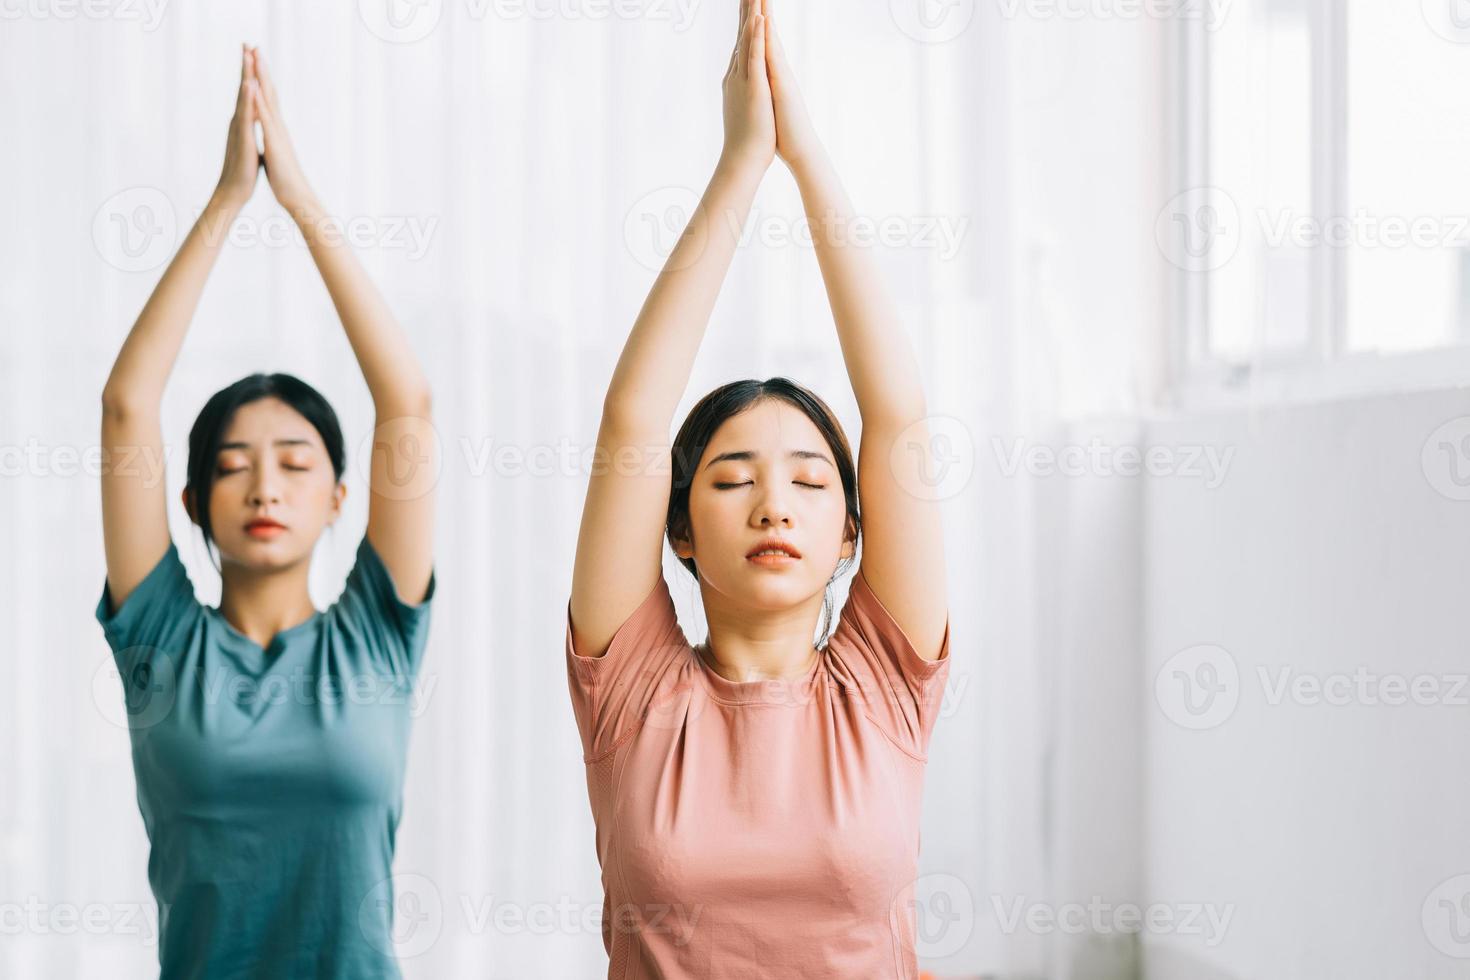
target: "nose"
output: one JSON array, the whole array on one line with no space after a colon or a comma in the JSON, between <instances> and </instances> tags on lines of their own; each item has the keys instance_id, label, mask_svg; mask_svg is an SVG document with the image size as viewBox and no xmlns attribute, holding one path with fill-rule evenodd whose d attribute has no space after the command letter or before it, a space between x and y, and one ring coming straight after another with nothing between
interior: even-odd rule
<instances>
[{"instance_id":1,"label":"nose","mask_svg":"<svg viewBox=\"0 0 1470 980\"><path fill-rule=\"evenodd\" d=\"M258 506L278 503L280 499L280 493L277 478L273 467L265 465L254 468L254 477L249 488L249 501L252 506Z\"/></svg>"},{"instance_id":2,"label":"nose","mask_svg":"<svg viewBox=\"0 0 1470 980\"><path fill-rule=\"evenodd\" d=\"M768 488L760 496L753 514L760 527L776 526L791 527L793 519L783 487L768 485Z\"/></svg>"}]
</instances>

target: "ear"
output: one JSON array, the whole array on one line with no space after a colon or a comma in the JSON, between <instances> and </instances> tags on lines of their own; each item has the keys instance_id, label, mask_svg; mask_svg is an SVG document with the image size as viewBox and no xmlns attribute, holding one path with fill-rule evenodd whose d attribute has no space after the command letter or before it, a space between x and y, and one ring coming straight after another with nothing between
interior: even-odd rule
<instances>
[{"instance_id":1,"label":"ear","mask_svg":"<svg viewBox=\"0 0 1470 980\"><path fill-rule=\"evenodd\" d=\"M676 556L682 559L689 559L693 558L693 551L692 540L687 537L677 536L671 531L668 536L669 543Z\"/></svg>"},{"instance_id":2,"label":"ear","mask_svg":"<svg viewBox=\"0 0 1470 980\"><path fill-rule=\"evenodd\" d=\"M334 488L332 504L329 518L327 522L329 526L335 523L337 519L341 516L343 502L347 493L347 487L345 482L339 481Z\"/></svg>"},{"instance_id":3,"label":"ear","mask_svg":"<svg viewBox=\"0 0 1470 980\"><path fill-rule=\"evenodd\" d=\"M842 560L854 557L856 553L856 529L854 521L849 516L845 522L844 536L839 556Z\"/></svg>"},{"instance_id":4,"label":"ear","mask_svg":"<svg viewBox=\"0 0 1470 980\"><path fill-rule=\"evenodd\" d=\"M192 487L186 486L181 493L181 498L184 508L192 523L198 526L199 522L194 506L194 493Z\"/></svg>"}]
</instances>

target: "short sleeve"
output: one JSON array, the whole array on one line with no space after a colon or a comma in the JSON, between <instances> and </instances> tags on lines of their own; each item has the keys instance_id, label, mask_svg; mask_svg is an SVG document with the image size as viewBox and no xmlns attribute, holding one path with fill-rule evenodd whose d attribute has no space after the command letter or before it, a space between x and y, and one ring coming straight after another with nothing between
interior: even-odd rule
<instances>
[{"instance_id":1,"label":"short sleeve","mask_svg":"<svg viewBox=\"0 0 1470 980\"><path fill-rule=\"evenodd\" d=\"M616 631L603 657L579 656L574 648L569 600L566 615L565 651L571 697L587 763L597 761L621 746L639 727L651 706L691 679L692 649L680 626L666 579L661 573L648 596Z\"/></svg>"},{"instance_id":2,"label":"short sleeve","mask_svg":"<svg viewBox=\"0 0 1470 980\"><path fill-rule=\"evenodd\" d=\"M371 654L382 658L394 672L407 677L415 677L427 642L432 601L436 591L437 571L432 569L423 600L416 605L410 605L400 598L387 567L365 533L358 546L355 560L337 604L341 616L359 636Z\"/></svg>"},{"instance_id":3,"label":"short sleeve","mask_svg":"<svg viewBox=\"0 0 1470 980\"><path fill-rule=\"evenodd\" d=\"M949 651L950 633L947 618L938 658L925 660L872 590L860 569L854 578L847 599L827 648L836 664L838 679L850 697L861 701L868 716L903 749L920 758L925 756L933 728L939 714L950 663Z\"/></svg>"},{"instance_id":4,"label":"short sleeve","mask_svg":"<svg viewBox=\"0 0 1470 980\"><path fill-rule=\"evenodd\" d=\"M120 608L113 609L110 586L105 577L95 613L123 677L142 663L150 662L161 652L173 657L178 657L202 614L202 606L196 597L193 585L179 556L175 543L170 540L167 550L132 591L128 593Z\"/></svg>"}]
</instances>

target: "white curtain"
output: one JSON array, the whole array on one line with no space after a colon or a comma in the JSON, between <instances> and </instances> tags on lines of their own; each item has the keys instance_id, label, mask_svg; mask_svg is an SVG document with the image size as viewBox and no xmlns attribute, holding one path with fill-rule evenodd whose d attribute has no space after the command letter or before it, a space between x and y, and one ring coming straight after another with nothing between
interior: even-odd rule
<instances>
[{"instance_id":1,"label":"white curtain","mask_svg":"<svg viewBox=\"0 0 1470 980\"><path fill-rule=\"evenodd\" d=\"M273 66L299 156L329 209L356 222L364 257L433 379L444 457L435 563L440 581L413 738L395 871L432 918L402 961L407 977L596 977L605 969L592 824L564 672L564 613L585 474L577 456L592 444L604 385L661 256L715 161L720 141L719 90L736 19L736 0L646 0L630 4L369 0L358 3L105 4L90 9L36 0L0 20L0 173L5 221L0 243L0 589L7 681L0 696L0 976L146 978L157 970L146 846L107 648L92 615L104 578L94 453L100 389L125 333L216 180L243 40L262 44ZM1016 232L1027 202L1043 198L1010 138L1044 106L1014 82L1029 69L998 6L901 0L778 0L777 13L816 120L859 208L891 242L878 249L924 367L932 413L947 417L955 470L944 473L954 662L948 704L933 741L924 816L920 917L926 966L942 976L1039 975L1048 967L1045 936L999 928L992 899L1046 891L1049 722L1033 491L998 472L992 444L1048 419L1058 373L1086 374L1063 357L1044 296L1031 236ZM188 428L207 395L252 370L290 370L322 389L341 414L351 447L347 520L321 546L312 585L319 608L337 595L365 520L366 485L356 464L372 407L317 273L262 183L211 279L163 403L172 531L204 602L218 602L218 580L179 505ZM781 164L766 179L680 411L716 384L742 376L790 375L829 398L856 444L858 421L811 248L789 241L801 207ZM681 616L692 636L703 636L692 582L670 565Z\"/></svg>"}]
</instances>

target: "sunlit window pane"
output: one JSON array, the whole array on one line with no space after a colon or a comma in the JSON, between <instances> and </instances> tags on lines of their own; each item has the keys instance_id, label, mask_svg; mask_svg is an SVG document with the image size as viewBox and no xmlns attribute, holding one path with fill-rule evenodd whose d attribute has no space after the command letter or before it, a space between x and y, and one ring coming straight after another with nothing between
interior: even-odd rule
<instances>
[{"instance_id":1,"label":"sunlit window pane","mask_svg":"<svg viewBox=\"0 0 1470 980\"><path fill-rule=\"evenodd\" d=\"M1310 217L1312 196L1312 58L1311 25L1304 5L1278 0L1237 2L1210 39L1208 180L1224 211L1232 212L1239 229L1239 242L1229 260L1213 272L1208 289L1210 355L1221 360L1250 361L1259 353L1301 350L1310 341L1311 247L1290 230L1299 219Z\"/></svg>"},{"instance_id":2,"label":"sunlit window pane","mask_svg":"<svg viewBox=\"0 0 1470 980\"><path fill-rule=\"evenodd\" d=\"M1347 191L1353 230L1346 253L1347 345L1351 350L1411 350L1465 341L1470 335L1470 230L1465 227L1470 211L1470 5L1451 0L1427 3L1385 3L1380 0L1348 0L1348 130Z\"/></svg>"}]
</instances>

